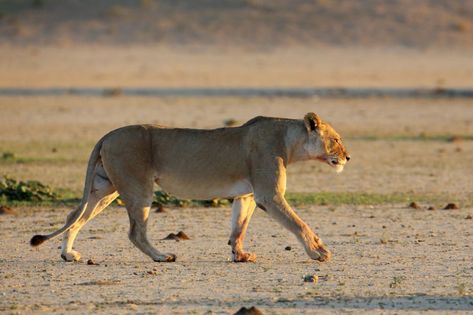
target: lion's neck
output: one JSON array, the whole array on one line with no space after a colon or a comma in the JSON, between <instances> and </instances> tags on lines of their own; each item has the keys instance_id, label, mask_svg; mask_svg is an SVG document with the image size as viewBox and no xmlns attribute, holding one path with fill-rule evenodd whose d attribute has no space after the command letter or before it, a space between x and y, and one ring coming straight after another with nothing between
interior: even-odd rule
<instances>
[{"instance_id":1,"label":"lion's neck","mask_svg":"<svg viewBox=\"0 0 473 315\"><path fill-rule=\"evenodd\" d=\"M306 132L305 127L302 125L297 128L287 128L285 135L286 157L286 163L289 164L294 163L299 161L303 161L311 159L307 152L304 148L304 140L306 136Z\"/></svg>"}]
</instances>

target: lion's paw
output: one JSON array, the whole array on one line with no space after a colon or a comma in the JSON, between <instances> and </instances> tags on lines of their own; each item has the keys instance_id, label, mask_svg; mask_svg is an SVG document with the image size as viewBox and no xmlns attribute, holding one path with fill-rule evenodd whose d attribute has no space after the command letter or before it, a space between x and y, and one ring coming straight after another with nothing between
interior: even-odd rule
<instances>
[{"instance_id":1,"label":"lion's paw","mask_svg":"<svg viewBox=\"0 0 473 315\"><path fill-rule=\"evenodd\" d=\"M256 262L256 254L252 253L244 252L240 253L237 253L233 255L233 261L236 262Z\"/></svg>"},{"instance_id":2,"label":"lion's paw","mask_svg":"<svg viewBox=\"0 0 473 315\"><path fill-rule=\"evenodd\" d=\"M320 247L310 252L309 251L309 255L313 260L317 260L321 262L326 262L331 260L332 254L329 250L322 247Z\"/></svg>"},{"instance_id":3,"label":"lion's paw","mask_svg":"<svg viewBox=\"0 0 473 315\"><path fill-rule=\"evenodd\" d=\"M175 262L176 260L176 255L172 254L165 254L161 255L158 256L158 257L152 259L156 262Z\"/></svg>"},{"instance_id":4,"label":"lion's paw","mask_svg":"<svg viewBox=\"0 0 473 315\"><path fill-rule=\"evenodd\" d=\"M81 257L81 255L79 252L72 250L71 252L63 253L62 252L61 257L64 261L69 262L75 261L79 261Z\"/></svg>"}]
</instances>

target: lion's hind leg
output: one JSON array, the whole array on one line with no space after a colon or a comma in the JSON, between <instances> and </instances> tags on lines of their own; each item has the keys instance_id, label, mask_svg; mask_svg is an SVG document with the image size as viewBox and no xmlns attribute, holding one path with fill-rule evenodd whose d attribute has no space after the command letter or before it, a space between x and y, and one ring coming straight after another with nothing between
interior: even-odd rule
<instances>
[{"instance_id":1,"label":"lion's hind leg","mask_svg":"<svg viewBox=\"0 0 473 315\"><path fill-rule=\"evenodd\" d=\"M87 201L87 207L84 213L77 222L73 224L69 230L64 234L61 256L66 261L78 261L80 258L80 253L74 250L73 249L73 245L78 233L83 226L97 215L110 204L113 200L117 198L118 194L115 188L106 176L101 166L97 166L96 172L91 192ZM73 212L67 217L73 216L74 212Z\"/></svg>"},{"instance_id":2,"label":"lion's hind leg","mask_svg":"<svg viewBox=\"0 0 473 315\"><path fill-rule=\"evenodd\" d=\"M173 254L162 253L151 245L147 237L147 226L153 193L153 182L144 183L130 178L128 181L128 186L125 192L119 189L127 210L130 222L129 238L132 243L145 254L152 258L156 262L174 262L177 257Z\"/></svg>"},{"instance_id":3,"label":"lion's hind leg","mask_svg":"<svg viewBox=\"0 0 473 315\"><path fill-rule=\"evenodd\" d=\"M256 204L253 195L246 195L234 199L232 207L232 230L229 242L232 248L232 257L234 262L256 262L256 255L252 253L245 252L243 249L243 243L246 233L249 222L254 211L256 207Z\"/></svg>"}]
</instances>

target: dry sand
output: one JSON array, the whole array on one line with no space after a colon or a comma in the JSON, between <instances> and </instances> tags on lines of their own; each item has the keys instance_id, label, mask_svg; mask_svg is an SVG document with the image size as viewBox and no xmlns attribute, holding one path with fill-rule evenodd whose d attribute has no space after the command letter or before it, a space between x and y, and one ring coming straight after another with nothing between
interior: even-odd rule
<instances>
[{"instance_id":1,"label":"dry sand","mask_svg":"<svg viewBox=\"0 0 473 315\"><path fill-rule=\"evenodd\" d=\"M332 48L322 47L299 47L289 46L252 51L223 47L212 48L192 47L173 49L162 45L113 47L98 45L90 45L66 47L48 46L15 46L5 44L0 46L0 87L203 87L372 87L471 87L473 83L473 60L471 51L446 48L419 50L398 47L368 48L362 46Z\"/></svg>"},{"instance_id":2,"label":"dry sand","mask_svg":"<svg viewBox=\"0 0 473 315\"><path fill-rule=\"evenodd\" d=\"M124 208L110 208L84 228L74 247L82 253L83 261L79 263L65 263L60 259L59 241L50 241L38 249L29 248L28 241L32 234L58 228L66 217L67 209L31 208L18 218L2 216L0 238L2 253L0 261L1 288L0 311L7 313L117 313L202 314L231 314L241 307L255 305L267 314L321 314L358 312L399 314L423 312L441 314L473 312L471 221L464 218L473 210L417 210L394 206L362 207L344 206L339 208L317 207L305 207L299 210L300 215L317 231L334 252L333 262L322 264L309 260L295 238L261 211L257 212L250 225L246 247L258 255L257 263L235 264L229 261L230 248L226 244L229 232L230 209L179 209L151 215L149 231L150 238L159 249L177 254L177 263L154 263L135 248L127 239L128 220ZM168 234L182 230L192 238L188 241L159 241ZM303 282L303 276L316 274L319 278L318 284ZM87 259L92 259L97 265L86 265ZM291 246L292 250L286 251L285 246Z\"/></svg>"}]
</instances>

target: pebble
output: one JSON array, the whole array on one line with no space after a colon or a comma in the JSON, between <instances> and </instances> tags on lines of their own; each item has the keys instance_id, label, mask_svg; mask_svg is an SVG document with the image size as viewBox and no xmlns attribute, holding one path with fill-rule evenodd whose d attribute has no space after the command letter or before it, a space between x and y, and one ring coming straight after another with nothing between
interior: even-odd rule
<instances>
[{"instance_id":1,"label":"pebble","mask_svg":"<svg viewBox=\"0 0 473 315\"><path fill-rule=\"evenodd\" d=\"M234 315L263 315L262 311L261 311L257 308L253 306L249 308L243 307L239 309Z\"/></svg>"},{"instance_id":2,"label":"pebble","mask_svg":"<svg viewBox=\"0 0 473 315\"><path fill-rule=\"evenodd\" d=\"M7 206L1 205L0 206L0 215L4 215L2 214L17 216L17 212L12 208Z\"/></svg>"},{"instance_id":3,"label":"pebble","mask_svg":"<svg viewBox=\"0 0 473 315\"><path fill-rule=\"evenodd\" d=\"M318 281L318 276L316 275L305 275L304 278L304 282L306 282L317 283Z\"/></svg>"},{"instance_id":4,"label":"pebble","mask_svg":"<svg viewBox=\"0 0 473 315\"><path fill-rule=\"evenodd\" d=\"M190 240L190 236L189 238L183 231L179 231L177 234L171 233L169 235L162 239L163 240L172 240L179 241L186 240Z\"/></svg>"},{"instance_id":5,"label":"pebble","mask_svg":"<svg viewBox=\"0 0 473 315\"><path fill-rule=\"evenodd\" d=\"M409 208L416 209L420 209L421 207L418 203L414 202L412 202L409 204Z\"/></svg>"},{"instance_id":6,"label":"pebble","mask_svg":"<svg viewBox=\"0 0 473 315\"><path fill-rule=\"evenodd\" d=\"M448 203L444 208L444 210L452 210L459 209L459 206L455 203Z\"/></svg>"},{"instance_id":7,"label":"pebble","mask_svg":"<svg viewBox=\"0 0 473 315\"><path fill-rule=\"evenodd\" d=\"M160 204L156 207L155 212L158 213L162 213L166 212L162 204Z\"/></svg>"}]
</instances>

